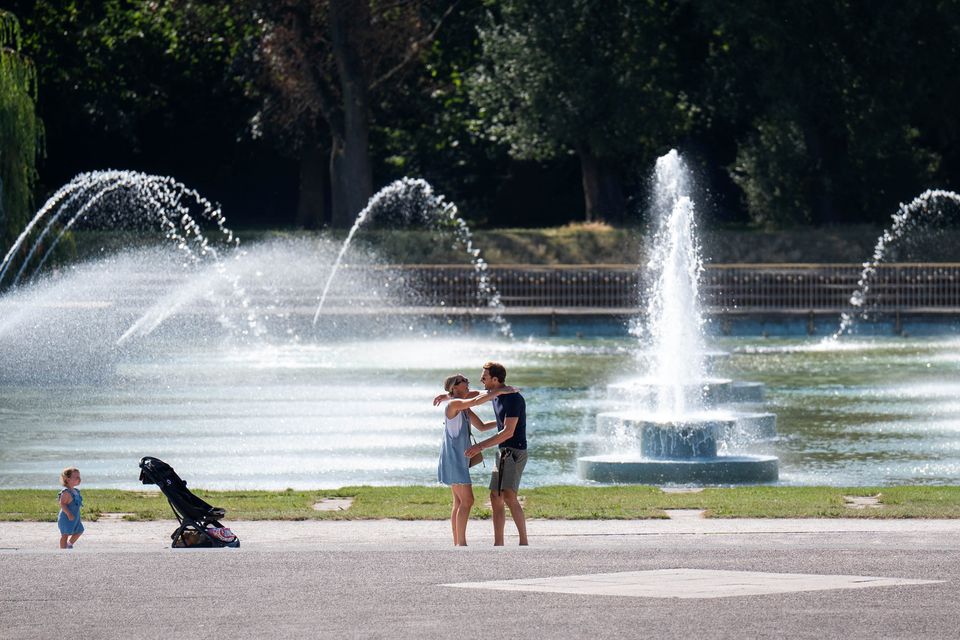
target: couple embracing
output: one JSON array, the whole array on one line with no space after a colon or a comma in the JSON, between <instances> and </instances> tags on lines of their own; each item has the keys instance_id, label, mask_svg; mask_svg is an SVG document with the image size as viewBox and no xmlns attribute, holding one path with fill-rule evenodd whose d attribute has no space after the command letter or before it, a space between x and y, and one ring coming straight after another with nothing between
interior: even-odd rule
<instances>
[{"instance_id":1,"label":"couple embracing","mask_svg":"<svg viewBox=\"0 0 960 640\"><path fill-rule=\"evenodd\" d=\"M451 486L453 497L451 523L455 545L466 546L466 529L474 499L469 470L469 460L486 448L498 447L498 454L490 483L490 497L494 530L494 544L501 547L504 543L505 507L509 508L518 532L520 545L528 545L524 513L517 497L521 476L527 460L525 401L517 389L505 385L506 371L502 364L489 362L483 365L480 381L485 389L483 393L469 390L469 379L459 373L444 380L446 393L435 398L434 405L444 404L444 432L438 469L438 481ZM484 422L473 412L472 407L491 401L496 421ZM470 426L482 431L497 429L497 435L470 446Z\"/></svg>"}]
</instances>

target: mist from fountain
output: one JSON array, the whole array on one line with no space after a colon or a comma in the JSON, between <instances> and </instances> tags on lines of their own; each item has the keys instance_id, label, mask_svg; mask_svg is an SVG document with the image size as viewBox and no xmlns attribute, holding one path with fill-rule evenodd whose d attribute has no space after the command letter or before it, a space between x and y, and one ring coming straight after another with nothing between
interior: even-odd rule
<instances>
[{"instance_id":1,"label":"mist from fountain","mask_svg":"<svg viewBox=\"0 0 960 640\"><path fill-rule=\"evenodd\" d=\"M303 340L331 340L425 336L453 321L424 315L422 292L401 272L389 268L374 251L350 245L364 221L374 217L427 225L453 234L456 245L467 252L476 273L478 302L493 306L500 331L509 337L511 329L498 312L503 308L468 226L424 180L403 179L385 189L367 205L343 245L328 238L275 239L239 249L239 240L227 226L220 208L174 179L128 171L100 171L81 174L59 189L28 223L0 263L0 281L9 286L0 299L0 351L5 359L0 380L61 381L109 376L116 363L147 348L162 362L162 351L194 344L296 344ZM306 308L319 279L324 285L320 299L335 295L339 306L328 311L321 326L308 322L319 314ZM50 267L57 246L65 237L77 242L81 260Z\"/></svg>"},{"instance_id":2,"label":"mist from fountain","mask_svg":"<svg viewBox=\"0 0 960 640\"><path fill-rule=\"evenodd\" d=\"M326 275L339 244L323 238L277 239L247 245L241 259L185 265L181 252L166 243L111 252L51 271L0 295L0 383L25 381L31 384L71 384L122 377L123 364L135 360L163 370L171 354L185 349L200 358L210 350L231 349L239 354L283 351L314 343L327 349L352 340L420 339L431 333L430 319L403 313L382 313L384 309L397 311L409 306L418 292L405 289L403 275L383 266L376 255L357 250L352 257L356 265L347 278L340 278L331 290L349 309L349 315L332 315L319 329L311 325L313 295L318 291L317 274ZM251 314L257 318L257 331L250 331L245 322Z\"/></svg>"},{"instance_id":3,"label":"mist from fountain","mask_svg":"<svg viewBox=\"0 0 960 640\"><path fill-rule=\"evenodd\" d=\"M226 226L226 219L219 207L173 178L130 171L105 170L79 174L50 197L25 227L0 263L0 285L4 282L19 258L19 267L8 284L16 288L26 279L32 280L41 274L62 240L70 231L78 229L114 232L126 229L158 229L185 261L181 267L196 268L210 262L217 274L228 281L236 297L243 303L245 293L235 280L229 279L222 251L231 251L234 257L241 256L238 237ZM148 335L192 297L182 290L176 298L152 306L117 339L121 344L135 335ZM224 314L219 321L242 335L261 331L255 312L247 303L247 313L239 325ZM212 228L214 233L203 229L201 221Z\"/></svg>"},{"instance_id":4,"label":"mist from fountain","mask_svg":"<svg viewBox=\"0 0 960 640\"><path fill-rule=\"evenodd\" d=\"M424 180L405 177L386 186L373 196L357 217L339 251L323 288L313 320L316 325L326 301L331 285L356 234L363 226L373 219L392 216L405 225L419 223L437 230L451 230L456 243L465 251L473 267L477 282L477 302L493 310L492 320L498 327L500 333L506 336L512 336L511 326L503 316L504 308L497 290L490 280L486 261L482 258L480 250L475 246L470 228L459 214L456 205L446 201L443 196L435 193L431 185Z\"/></svg>"},{"instance_id":5,"label":"mist from fountain","mask_svg":"<svg viewBox=\"0 0 960 640\"><path fill-rule=\"evenodd\" d=\"M863 264L863 268L855 290L848 301L855 311L842 313L838 330L826 340L834 343L843 335L850 332L858 319L866 319L869 313L867 306L868 296L878 266L895 258L896 249L906 249L909 243L915 242L925 234L935 229L944 227L956 222L958 209L960 211L960 195L949 190L926 190L909 203L899 205L897 212L893 214L891 225L881 234L876 243L871 258ZM943 205L954 205L949 209Z\"/></svg>"}]
</instances>

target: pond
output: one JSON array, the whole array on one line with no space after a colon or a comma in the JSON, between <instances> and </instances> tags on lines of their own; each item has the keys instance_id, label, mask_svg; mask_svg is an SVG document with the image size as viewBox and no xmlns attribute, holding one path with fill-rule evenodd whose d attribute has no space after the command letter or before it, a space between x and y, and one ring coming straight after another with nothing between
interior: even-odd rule
<instances>
[{"instance_id":1,"label":"pond","mask_svg":"<svg viewBox=\"0 0 960 640\"><path fill-rule=\"evenodd\" d=\"M476 388L482 362L496 359L508 368L508 383L520 386L527 400L530 459L525 476L526 486L588 483L577 476L577 457L596 448L596 414L623 406L607 395L606 385L636 374L636 340L628 336L551 337L519 331L514 339L448 330L434 335L361 340L340 339L322 343L250 341L243 347L229 342L175 343L127 352L111 363L109 373L75 381L7 381L0 389L0 487L51 487L63 466L79 466L87 488L138 488L138 460L147 454L168 461L192 487L216 489L331 488L352 485L434 484L441 431L441 413L430 403L446 375L462 371ZM767 400L758 406L777 415L778 436L771 441L737 444L740 450L779 456L781 485L875 485L960 483L960 337L930 336L914 338L882 337L850 338L829 345L814 337L756 338L712 338L710 346L727 354L714 359L714 372L739 380L764 382ZM493 462L488 450L486 468L474 467L474 482L485 486ZM489 406L477 411L492 420Z\"/></svg>"}]
</instances>

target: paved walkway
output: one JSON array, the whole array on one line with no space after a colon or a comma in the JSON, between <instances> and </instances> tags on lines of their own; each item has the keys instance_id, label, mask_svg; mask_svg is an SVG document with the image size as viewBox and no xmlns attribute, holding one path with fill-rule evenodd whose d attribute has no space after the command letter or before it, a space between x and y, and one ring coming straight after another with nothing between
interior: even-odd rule
<instances>
[{"instance_id":1,"label":"paved walkway","mask_svg":"<svg viewBox=\"0 0 960 640\"><path fill-rule=\"evenodd\" d=\"M169 638L173 637L286 638L487 638L494 634L525 638L818 638L956 638L960 623L960 520L704 520L695 512L680 512L671 520L591 521L530 521L531 547L521 548L509 534L506 548L492 548L489 521L471 522L466 550L451 547L447 523L440 521L228 521L243 543L241 549L173 550L167 547L175 522L92 522L75 550L60 551L55 523L0 523L0 638Z\"/></svg>"},{"instance_id":2,"label":"paved walkway","mask_svg":"<svg viewBox=\"0 0 960 640\"><path fill-rule=\"evenodd\" d=\"M663 544L665 537L673 544L704 544L703 539L710 538L713 545L788 544L794 546L809 540L816 546L843 544L850 539L865 538L878 545L908 545L912 548L946 548L960 550L960 520L878 519L704 519L695 511L681 511L668 520L529 520L528 531L532 546L547 549L586 548L616 548ZM227 525L240 537L242 548L263 550L290 549L445 549L452 543L448 523L439 521L358 520L354 521L227 521ZM85 522L86 531L75 549L82 552L164 550L170 547L170 534L177 526L176 521L131 522L120 520ZM59 551L56 523L0 522L0 552ZM468 528L469 549L489 547L493 541L490 521L472 520ZM507 521L507 546L516 544L512 522Z\"/></svg>"}]
</instances>

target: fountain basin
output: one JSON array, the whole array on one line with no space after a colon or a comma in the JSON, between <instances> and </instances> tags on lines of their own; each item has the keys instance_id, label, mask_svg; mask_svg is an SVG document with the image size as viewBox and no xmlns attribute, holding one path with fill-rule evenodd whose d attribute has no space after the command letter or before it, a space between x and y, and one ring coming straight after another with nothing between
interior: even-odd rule
<instances>
[{"instance_id":1,"label":"fountain basin","mask_svg":"<svg viewBox=\"0 0 960 640\"><path fill-rule=\"evenodd\" d=\"M741 446L760 441L769 441L777 437L776 415L768 412L710 411L693 413L676 419L659 419L651 417L650 412L631 410L599 413L596 418L598 432L608 439L617 439L626 449L638 449L647 457L692 457L716 455L716 442L709 444L708 439L725 443L729 446Z\"/></svg>"},{"instance_id":2,"label":"fountain basin","mask_svg":"<svg viewBox=\"0 0 960 640\"><path fill-rule=\"evenodd\" d=\"M717 455L719 442L768 439L776 436L776 415L769 413L700 412L668 419L651 417L640 411L600 413L597 418L598 432L607 434L620 444L619 448L632 453L588 456L577 459L580 478L601 482L626 483L703 483L721 484L771 482L778 480L778 459L773 456L751 455Z\"/></svg>"},{"instance_id":3,"label":"fountain basin","mask_svg":"<svg viewBox=\"0 0 960 640\"><path fill-rule=\"evenodd\" d=\"M624 413L603 413L598 416L598 425L601 429L608 430L612 429L615 437L622 440L627 449L638 450L643 457L661 459L715 457L717 453L717 442L723 433L734 428L735 420L728 418L687 416L676 419L658 419L626 412Z\"/></svg>"},{"instance_id":4,"label":"fountain basin","mask_svg":"<svg viewBox=\"0 0 960 640\"><path fill-rule=\"evenodd\" d=\"M723 436L723 440L733 440L744 439L752 441L768 441L777 438L776 414L765 412L738 413L733 413L736 423L734 432L727 431Z\"/></svg>"},{"instance_id":5,"label":"fountain basin","mask_svg":"<svg viewBox=\"0 0 960 640\"><path fill-rule=\"evenodd\" d=\"M637 425L640 432L641 452L644 457L658 459L684 459L689 458L716 457L718 435L724 426L718 422L697 424L665 424L649 423Z\"/></svg>"},{"instance_id":6,"label":"fountain basin","mask_svg":"<svg viewBox=\"0 0 960 640\"><path fill-rule=\"evenodd\" d=\"M733 380L721 378L708 378L679 385L675 385L649 378L640 378L613 383L607 386L608 396L615 399L629 400L633 402L644 402L651 405L668 393L678 393L688 400L688 404L701 405L705 407L712 407L729 401Z\"/></svg>"},{"instance_id":7,"label":"fountain basin","mask_svg":"<svg viewBox=\"0 0 960 640\"><path fill-rule=\"evenodd\" d=\"M729 401L737 403L755 402L757 403L765 401L765 386L762 382L739 381L734 381L729 390Z\"/></svg>"},{"instance_id":8,"label":"fountain basin","mask_svg":"<svg viewBox=\"0 0 960 640\"><path fill-rule=\"evenodd\" d=\"M578 458L578 471L581 478L605 483L660 484L681 484L696 483L719 484L737 484L774 482L778 480L778 459L774 456L745 455L739 456L717 456L709 458L694 458L667 460L646 459L640 456L610 455L598 455Z\"/></svg>"},{"instance_id":9,"label":"fountain basin","mask_svg":"<svg viewBox=\"0 0 960 640\"><path fill-rule=\"evenodd\" d=\"M699 356L704 362L708 364L724 360L730 357L730 352L717 349L711 349L707 348L699 352ZM659 354L655 351L641 349L636 351L636 356L638 360L651 362L656 360Z\"/></svg>"}]
</instances>

